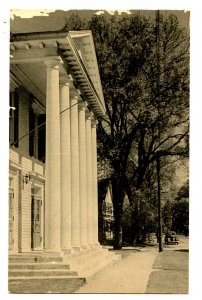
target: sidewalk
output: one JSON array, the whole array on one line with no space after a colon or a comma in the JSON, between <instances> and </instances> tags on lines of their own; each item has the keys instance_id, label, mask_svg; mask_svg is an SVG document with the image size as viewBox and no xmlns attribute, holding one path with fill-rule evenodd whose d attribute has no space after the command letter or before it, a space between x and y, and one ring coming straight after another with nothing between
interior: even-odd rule
<instances>
[{"instance_id":1,"label":"sidewalk","mask_svg":"<svg viewBox=\"0 0 202 300\"><path fill-rule=\"evenodd\" d=\"M110 250L122 256L122 259L113 265L106 268L101 271L88 280L86 284L74 293L87 294L119 294L125 293L130 294L156 294L169 293L183 294L188 292L188 239L183 238L178 245L165 246L163 252L159 253L158 250L158 246L149 246L142 248L124 248L119 251Z\"/></svg>"},{"instance_id":2,"label":"sidewalk","mask_svg":"<svg viewBox=\"0 0 202 300\"><path fill-rule=\"evenodd\" d=\"M86 282L88 283L75 292L78 293L90 293L108 293L106 294L115 293L145 293L146 288L150 272L152 271L152 267L156 257L158 253L156 249L155 250L145 251L129 250L125 249L117 252L122 254L122 260L107 268L101 271Z\"/></svg>"}]
</instances>

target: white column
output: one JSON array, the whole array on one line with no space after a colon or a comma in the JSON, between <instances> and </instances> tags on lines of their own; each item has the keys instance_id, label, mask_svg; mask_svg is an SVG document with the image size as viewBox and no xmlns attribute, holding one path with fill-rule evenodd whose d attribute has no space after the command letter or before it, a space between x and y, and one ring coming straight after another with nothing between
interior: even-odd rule
<instances>
[{"instance_id":1,"label":"white column","mask_svg":"<svg viewBox=\"0 0 202 300\"><path fill-rule=\"evenodd\" d=\"M98 238L98 190L97 171L97 147L96 128L96 124L97 124L96 120L93 120L92 123L92 196L93 206L93 210L94 226L93 224L94 232L94 243L95 245L99 245Z\"/></svg>"},{"instance_id":2,"label":"white column","mask_svg":"<svg viewBox=\"0 0 202 300\"><path fill-rule=\"evenodd\" d=\"M88 243L91 247L93 244L93 215L92 196L92 147L91 142L92 144L91 135L91 122L92 114L90 113L86 113L86 160L87 158L86 165L86 170L87 190L87 202L88 218L87 222L88 234Z\"/></svg>"},{"instance_id":3,"label":"white column","mask_svg":"<svg viewBox=\"0 0 202 300\"><path fill-rule=\"evenodd\" d=\"M70 142L70 106L69 89L69 85L68 78L60 78L60 129L61 151L61 249L66 250L71 248L71 165Z\"/></svg>"},{"instance_id":4,"label":"white column","mask_svg":"<svg viewBox=\"0 0 202 300\"><path fill-rule=\"evenodd\" d=\"M86 141L85 120L85 114L86 106L84 101L79 103L79 174L80 176L79 180L80 202L80 232L81 246L86 247L88 246L87 237L87 208L86 187Z\"/></svg>"},{"instance_id":5,"label":"white column","mask_svg":"<svg viewBox=\"0 0 202 300\"><path fill-rule=\"evenodd\" d=\"M60 251L60 119L59 96L59 61L56 59L49 59L44 62L47 68L46 102L46 195L45 199L46 203L46 249L53 251Z\"/></svg>"},{"instance_id":6,"label":"white column","mask_svg":"<svg viewBox=\"0 0 202 300\"><path fill-rule=\"evenodd\" d=\"M75 250L76 249L80 248L80 219L79 196L79 148L78 125L78 96L74 96L71 100L70 119L70 125L71 147L71 194L72 192L71 199L71 209L72 215L71 230L72 234L71 236L72 242L72 246Z\"/></svg>"}]
</instances>

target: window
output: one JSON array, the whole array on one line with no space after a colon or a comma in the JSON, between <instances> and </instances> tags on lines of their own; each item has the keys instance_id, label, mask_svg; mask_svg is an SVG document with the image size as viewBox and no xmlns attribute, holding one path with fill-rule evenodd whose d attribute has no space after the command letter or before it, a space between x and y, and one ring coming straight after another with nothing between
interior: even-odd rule
<instances>
[{"instance_id":1,"label":"window","mask_svg":"<svg viewBox=\"0 0 202 300\"><path fill-rule=\"evenodd\" d=\"M38 134L38 159L43 162L45 162L45 149L46 133L45 123L46 121L46 115L44 114L40 114L38 120L38 127L39 125Z\"/></svg>"},{"instance_id":2,"label":"window","mask_svg":"<svg viewBox=\"0 0 202 300\"><path fill-rule=\"evenodd\" d=\"M18 94L15 92L10 92L10 97L9 102L10 106L9 113L9 141L10 145L17 147L18 147L18 131L19 107L19 103Z\"/></svg>"},{"instance_id":3,"label":"window","mask_svg":"<svg viewBox=\"0 0 202 300\"><path fill-rule=\"evenodd\" d=\"M39 114L34 113L34 111L31 106L29 112L29 155L43 162L45 162L45 114Z\"/></svg>"},{"instance_id":4,"label":"window","mask_svg":"<svg viewBox=\"0 0 202 300\"><path fill-rule=\"evenodd\" d=\"M37 157L36 144L38 143L37 138L37 131L36 126L37 128L36 119L36 118L33 110L31 106L29 109L29 155L34 157L39 158Z\"/></svg>"}]
</instances>

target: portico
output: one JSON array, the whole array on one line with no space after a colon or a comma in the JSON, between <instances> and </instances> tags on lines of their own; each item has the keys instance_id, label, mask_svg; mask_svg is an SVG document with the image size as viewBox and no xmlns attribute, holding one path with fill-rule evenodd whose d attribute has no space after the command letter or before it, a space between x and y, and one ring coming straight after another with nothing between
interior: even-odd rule
<instances>
[{"instance_id":1,"label":"portico","mask_svg":"<svg viewBox=\"0 0 202 300\"><path fill-rule=\"evenodd\" d=\"M96 135L96 118L105 114L105 108L100 79L91 32L83 31L84 32L55 33L42 33L16 34L12 37L11 46L11 72L21 86L29 92L45 110L46 116L45 184L44 236L43 247L45 251L52 252L69 253L98 246L97 176Z\"/></svg>"},{"instance_id":2,"label":"portico","mask_svg":"<svg viewBox=\"0 0 202 300\"><path fill-rule=\"evenodd\" d=\"M97 119L105 114L105 105L91 31L80 32L47 32L14 34L11 39L10 48L10 106L15 107L15 113L11 112L10 119L9 203L9 292L18 293L22 290L31 293L68 293L73 291L84 283L86 278L113 261L120 258L103 248L98 241L98 204L97 181L97 153L96 130Z\"/></svg>"}]
</instances>

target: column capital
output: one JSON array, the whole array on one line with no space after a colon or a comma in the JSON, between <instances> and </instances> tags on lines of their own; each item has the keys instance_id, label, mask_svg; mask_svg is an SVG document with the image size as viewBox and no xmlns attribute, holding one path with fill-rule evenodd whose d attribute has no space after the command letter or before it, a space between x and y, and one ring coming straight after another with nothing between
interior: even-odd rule
<instances>
[{"instance_id":1,"label":"column capital","mask_svg":"<svg viewBox=\"0 0 202 300\"><path fill-rule=\"evenodd\" d=\"M78 105L79 110L84 110L84 112L87 108L87 106L86 101L80 101Z\"/></svg>"},{"instance_id":2,"label":"column capital","mask_svg":"<svg viewBox=\"0 0 202 300\"><path fill-rule=\"evenodd\" d=\"M57 57L49 57L44 59L44 63L47 68L52 68L59 69L59 65L63 63L62 62L61 58Z\"/></svg>"},{"instance_id":3,"label":"column capital","mask_svg":"<svg viewBox=\"0 0 202 300\"><path fill-rule=\"evenodd\" d=\"M92 119L91 125L93 128L97 128L96 127L98 123L99 122L95 119Z\"/></svg>"},{"instance_id":4,"label":"column capital","mask_svg":"<svg viewBox=\"0 0 202 300\"><path fill-rule=\"evenodd\" d=\"M74 91L70 90L70 99L73 100L71 99L75 99L79 100L80 98L80 93L81 95L80 90L76 89L72 90Z\"/></svg>"},{"instance_id":5,"label":"column capital","mask_svg":"<svg viewBox=\"0 0 202 300\"><path fill-rule=\"evenodd\" d=\"M93 115L92 112L88 111L86 111L86 119L89 120L89 119L92 120L93 119Z\"/></svg>"},{"instance_id":6,"label":"column capital","mask_svg":"<svg viewBox=\"0 0 202 300\"><path fill-rule=\"evenodd\" d=\"M73 85L73 79L71 75L69 74L60 74L59 81L60 79L60 84L62 85L66 85L66 84L70 85L72 83Z\"/></svg>"}]
</instances>

